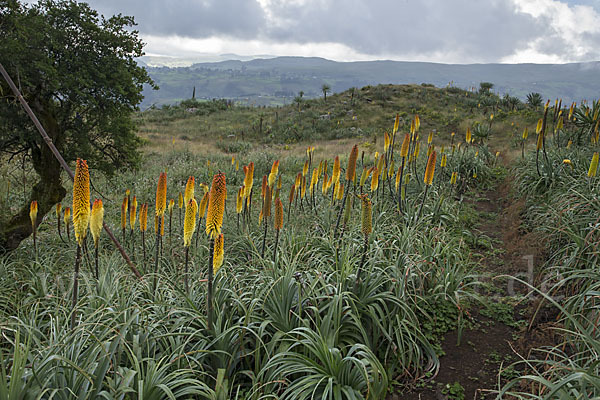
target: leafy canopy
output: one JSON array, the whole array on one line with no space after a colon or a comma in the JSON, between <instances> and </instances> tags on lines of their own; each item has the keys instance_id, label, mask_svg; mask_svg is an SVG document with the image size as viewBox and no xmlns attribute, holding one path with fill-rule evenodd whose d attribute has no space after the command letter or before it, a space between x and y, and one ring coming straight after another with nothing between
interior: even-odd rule
<instances>
[{"instance_id":1,"label":"leafy canopy","mask_svg":"<svg viewBox=\"0 0 600 400\"><path fill-rule=\"evenodd\" d=\"M135 58L143 55L143 45L136 30L131 29L135 24L133 18L121 15L105 18L84 3L62 0L43 0L32 6L24 5L14 0L0 0L0 60L20 88L24 96L67 161L71 161L79 157L88 159L90 165L109 173L120 167L137 164L138 158L137 149L140 143L134 132L131 114L142 99L141 91L144 84L154 85L144 69L137 65ZM0 133L0 151L11 154L41 152L44 144L6 84L1 82L0 124L5 128Z\"/></svg>"}]
</instances>

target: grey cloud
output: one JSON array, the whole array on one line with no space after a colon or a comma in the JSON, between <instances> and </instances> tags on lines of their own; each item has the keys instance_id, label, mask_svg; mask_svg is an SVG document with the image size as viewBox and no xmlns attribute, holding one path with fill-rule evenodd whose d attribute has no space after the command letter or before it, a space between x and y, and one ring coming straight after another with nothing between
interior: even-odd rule
<instances>
[{"instance_id":1,"label":"grey cloud","mask_svg":"<svg viewBox=\"0 0 600 400\"><path fill-rule=\"evenodd\" d=\"M274 14L288 21L286 25L269 30L267 36L282 41L291 40L303 42L324 41L343 43L365 54L421 54L450 53L467 57L471 61L478 58L482 61L492 61L513 53L515 49L523 47L538 34L540 26L531 16L517 12L511 2L490 0L473 1L469 0L435 1L400 0L396 1L376 0L367 1L349 0L315 1L311 7L297 5L291 6L283 0L272 3Z\"/></svg>"},{"instance_id":2,"label":"grey cloud","mask_svg":"<svg viewBox=\"0 0 600 400\"><path fill-rule=\"evenodd\" d=\"M330 42L343 44L357 52L378 57L384 56L422 58L449 55L455 62L494 62L528 47L536 38L544 54L558 54L567 47L559 34L551 28L548 20L543 17L535 18L528 14L519 12L512 1L498 0L307 0L298 1L271 0L267 3L268 15L256 0L90 0L90 4L104 14L122 13L135 16L140 32L157 36L174 35L195 38L222 36L245 40L254 39L277 43L317 43ZM596 35L589 39L600 45L600 39Z\"/></svg>"},{"instance_id":3,"label":"grey cloud","mask_svg":"<svg viewBox=\"0 0 600 400\"><path fill-rule=\"evenodd\" d=\"M200 38L220 35L238 37L255 37L260 29L265 23L265 17L264 12L259 3L254 0L141 0L87 0L90 5L106 16L119 13L134 16L140 32L159 36L176 35L187 37Z\"/></svg>"}]
</instances>

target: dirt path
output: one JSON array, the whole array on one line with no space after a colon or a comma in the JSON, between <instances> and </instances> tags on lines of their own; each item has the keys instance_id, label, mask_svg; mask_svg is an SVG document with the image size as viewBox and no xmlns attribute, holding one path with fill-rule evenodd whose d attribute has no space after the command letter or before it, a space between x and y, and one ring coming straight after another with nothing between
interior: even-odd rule
<instances>
[{"instance_id":1,"label":"dirt path","mask_svg":"<svg viewBox=\"0 0 600 400\"><path fill-rule=\"evenodd\" d=\"M472 249L474 259L479 261L484 284L480 293L485 299L483 305L475 305L471 315L470 326L463 331L458 346L459 332L455 330L447 333L442 343L444 354L440 359L440 371L432 381L419 388L415 388L409 393L391 395L390 399L425 400L460 399L495 399L499 379L504 380L512 378L516 372L507 367L517 359L513 348L524 349L527 306L519 302L519 295L526 289L499 277L506 274L527 277L530 265L540 265L542 256L539 243L521 231L521 213L524 203L509 198L511 182L507 179L492 190L483 193L482 197L470 201L481 216L480 222L473 231L477 237L484 238L488 245L484 247L476 246Z\"/></svg>"}]
</instances>

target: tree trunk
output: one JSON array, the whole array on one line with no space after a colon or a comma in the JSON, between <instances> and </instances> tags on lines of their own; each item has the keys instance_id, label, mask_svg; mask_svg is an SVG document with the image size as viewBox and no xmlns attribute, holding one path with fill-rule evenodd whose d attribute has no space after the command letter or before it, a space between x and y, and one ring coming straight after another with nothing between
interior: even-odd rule
<instances>
[{"instance_id":1,"label":"tree trunk","mask_svg":"<svg viewBox=\"0 0 600 400\"><path fill-rule=\"evenodd\" d=\"M33 166L40 179L32 188L29 200L23 206L18 213L11 218L9 222L0 228L0 254L16 249L21 241L32 235L32 225L29 215L30 203L35 199L38 203L38 210L37 225L41 222L46 214L59 202L65 197L66 192L61 182L61 167L49 148L40 140L36 140L31 153ZM46 110L38 110L37 112L43 125L56 147L60 149L62 140L59 127L55 118Z\"/></svg>"}]
</instances>

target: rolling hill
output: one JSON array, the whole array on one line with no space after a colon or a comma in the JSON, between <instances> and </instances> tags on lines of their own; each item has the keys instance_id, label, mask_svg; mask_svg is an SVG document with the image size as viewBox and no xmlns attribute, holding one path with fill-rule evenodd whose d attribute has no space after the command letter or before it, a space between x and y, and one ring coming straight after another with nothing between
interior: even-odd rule
<instances>
[{"instance_id":1,"label":"rolling hill","mask_svg":"<svg viewBox=\"0 0 600 400\"><path fill-rule=\"evenodd\" d=\"M522 99L530 92L540 92L544 98L562 98L565 103L597 98L600 92L600 62L561 64L444 64L417 62L386 61L338 62L320 58L290 57L277 57L268 59L257 59L246 61L234 60L193 64L188 67L147 67L151 76L160 87L159 91L145 90L145 98L142 107L172 103L191 97L195 86L197 99L228 98L255 105L274 105L290 103L300 90L309 98L321 96L321 86L326 82L335 93L351 88L384 83L400 84L429 83L439 87L450 85L466 89L479 86L480 82L494 82L494 90L500 94L509 93Z\"/></svg>"}]
</instances>

